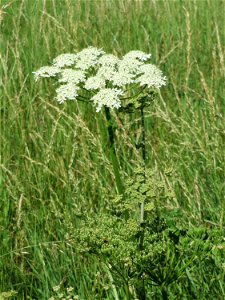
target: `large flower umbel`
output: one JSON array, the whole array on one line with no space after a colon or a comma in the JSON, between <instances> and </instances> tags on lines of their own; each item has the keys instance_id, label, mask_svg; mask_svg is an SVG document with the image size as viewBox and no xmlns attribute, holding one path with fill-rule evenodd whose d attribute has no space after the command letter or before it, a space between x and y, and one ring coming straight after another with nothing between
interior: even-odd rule
<instances>
[{"instance_id":1,"label":"large flower umbel","mask_svg":"<svg viewBox=\"0 0 225 300\"><path fill-rule=\"evenodd\" d=\"M118 108L123 106L123 100L126 99L131 90L136 90L140 94L143 90L150 89L158 89L166 84L166 78L157 66L148 63L152 54L147 54L139 50L134 50L129 52L120 58L112 54L107 54L101 49L93 47L88 47L77 53L71 54L72 53L61 54L54 59L51 66L45 66L34 72L36 82L40 77L53 77L57 82L58 86L56 90L57 95L56 98L60 104L67 100L83 100L91 101L96 108L96 111L99 112L103 106L111 108Z\"/></svg>"}]
</instances>

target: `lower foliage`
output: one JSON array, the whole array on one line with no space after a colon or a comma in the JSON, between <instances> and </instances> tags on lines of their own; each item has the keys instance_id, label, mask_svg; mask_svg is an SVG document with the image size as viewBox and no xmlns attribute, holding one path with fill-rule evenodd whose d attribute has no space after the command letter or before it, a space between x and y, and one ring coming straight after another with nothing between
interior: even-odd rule
<instances>
[{"instance_id":1,"label":"lower foliage","mask_svg":"<svg viewBox=\"0 0 225 300\"><path fill-rule=\"evenodd\" d=\"M222 261L224 257L225 245L221 230L214 230L201 226L190 226L183 220L181 211L174 209L167 209L165 204L172 200L173 195L165 182L153 172L139 167L133 177L127 180L125 194L110 201L105 211L86 215L81 222L79 229L75 231L74 238L78 251L84 255L96 255L104 268L110 276L111 284L116 299L118 297L117 290L121 288L125 289L128 299L150 299L148 293L150 287L155 286L155 295L151 296L169 299L169 286L180 281L187 283L192 273L200 263L210 262L213 270L220 265L222 271ZM143 202L145 209L144 221L140 223L140 206Z\"/></svg>"}]
</instances>

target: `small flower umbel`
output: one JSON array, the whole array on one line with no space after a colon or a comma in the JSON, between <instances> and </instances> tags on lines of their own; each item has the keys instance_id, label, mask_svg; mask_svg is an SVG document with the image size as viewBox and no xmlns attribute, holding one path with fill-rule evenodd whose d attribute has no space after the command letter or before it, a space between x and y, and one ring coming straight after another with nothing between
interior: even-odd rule
<instances>
[{"instance_id":1,"label":"small flower umbel","mask_svg":"<svg viewBox=\"0 0 225 300\"><path fill-rule=\"evenodd\" d=\"M113 108L119 108L121 105L120 101L119 96L123 95L123 91L115 88L106 88L102 89L94 96L92 98L93 101L97 106L96 110L97 112L101 110L102 106L106 105L105 106Z\"/></svg>"}]
</instances>

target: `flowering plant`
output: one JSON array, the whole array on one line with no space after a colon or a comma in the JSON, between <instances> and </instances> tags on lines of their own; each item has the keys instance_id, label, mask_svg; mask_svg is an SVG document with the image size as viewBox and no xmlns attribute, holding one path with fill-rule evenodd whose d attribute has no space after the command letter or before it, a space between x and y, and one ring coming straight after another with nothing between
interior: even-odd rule
<instances>
[{"instance_id":1,"label":"flowering plant","mask_svg":"<svg viewBox=\"0 0 225 300\"><path fill-rule=\"evenodd\" d=\"M148 63L151 55L140 51L131 51L124 55L121 59L111 54L107 54L101 49L90 47L75 54L62 54L55 58L52 65L41 68L34 73L36 81L42 77L52 77L57 80L56 99L60 104L68 100L78 100L93 103L98 113L104 108L108 131L110 155L115 177L118 195L108 202L105 209L96 213L85 213L85 208L79 216L81 218L79 228L73 229L69 234L76 247L77 251L84 256L88 254L97 255L101 262L104 269L108 276L115 300L120 298L116 288L123 286L129 299L133 298L141 300L146 300L151 293L145 288L158 287L163 300L169 299L169 286L182 278L187 270L189 271L197 260L201 262L207 258L213 259L213 250L225 249L219 234L205 228L189 228L188 224L182 221L182 213L176 209L166 209L165 202L170 202L174 196L167 183L168 179L164 180L156 172L148 171L146 159L147 153L145 140L145 120L144 109L155 96L155 90L166 84L166 78L156 66ZM114 107L121 111L136 112L140 113L141 138L137 148L141 149L142 159L141 165L125 183L121 180L118 161L115 150L114 133L115 129L110 112ZM154 296L159 296L157 290ZM68 294L72 291L67 289Z\"/></svg>"},{"instance_id":2,"label":"flowering plant","mask_svg":"<svg viewBox=\"0 0 225 300\"><path fill-rule=\"evenodd\" d=\"M136 99L145 91L151 89L158 89L166 83L166 78L160 70L155 65L147 63L152 55L139 51L131 51L124 55L121 59L112 54L106 54L102 49L98 49L94 47L89 47L75 54L61 54L54 59L52 66L45 66L34 72L33 71L36 81L41 77L53 77L58 80L59 86L56 90L57 95L56 98L60 104L67 100L85 100L93 102L98 113L104 105L109 108L115 108L126 107L130 99Z\"/></svg>"},{"instance_id":3,"label":"flowering plant","mask_svg":"<svg viewBox=\"0 0 225 300\"><path fill-rule=\"evenodd\" d=\"M132 112L136 111L140 112L141 122L140 126L142 131L141 143L137 146L141 148L142 154L143 180L132 185L131 194L135 196L135 205L140 206L140 216L139 221L135 220L137 216L131 215L129 223L134 230L132 244L132 251L139 253L141 255L142 251L145 247L146 215L147 211L153 209L153 203L147 203L146 199L148 187L146 190L146 160L145 137L144 109L154 97L154 91L166 84L166 78L160 70L154 65L148 63L152 54L147 54L141 51L131 51L124 55L121 59L111 54L106 54L102 49L98 49L94 47L89 47L75 54L61 54L53 60L52 66L42 67L34 73L36 81L41 77L53 77L57 79L59 86L56 90L57 95L56 98L59 103L63 103L67 100L77 100L90 102L94 104L98 113L104 107L107 124L110 154L116 182L117 190L120 195L119 199L124 203L128 203L132 197L124 188L120 175L119 166L114 143L114 130L110 109L116 108L120 111L125 111ZM140 274L140 269L135 269L135 276L138 277L138 286L141 280L141 287L137 289L137 293L140 299L145 299L144 286L144 281ZM89 238L90 235L88 231L86 238L82 227L83 237L78 231L78 234L89 247L92 242ZM110 218L106 213L100 218L104 221L104 215L108 221L110 226L118 225L110 223ZM119 257L126 247L119 247L117 254ZM118 240L124 235L121 227L120 229ZM127 211L124 220L126 222L129 215ZM96 247L101 250L101 244L98 244ZM100 224L96 224L96 228L101 228ZM95 227L95 223L87 222ZM84 223L84 227L88 228L88 224ZM115 237L115 231L111 234ZM78 241L82 246L82 240ZM142 191L140 196L139 190Z\"/></svg>"}]
</instances>

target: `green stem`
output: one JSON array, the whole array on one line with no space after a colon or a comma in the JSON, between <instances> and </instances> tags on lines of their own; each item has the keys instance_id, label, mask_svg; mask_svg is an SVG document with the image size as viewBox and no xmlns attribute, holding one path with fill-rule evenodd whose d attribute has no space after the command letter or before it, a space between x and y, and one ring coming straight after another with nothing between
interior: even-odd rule
<instances>
[{"instance_id":1,"label":"green stem","mask_svg":"<svg viewBox=\"0 0 225 300\"><path fill-rule=\"evenodd\" d=\"M144 279L139 279L141 280L137 283L136 288L136 292L138 300L146 300L146 296L145 285Z\"/></svg>"},{"instance_id":2,"label":"green stem","mask_svg":"<svg viewBox=\"0 0 225 300\"><path fill-rule=\"evenodd\" d=\"M141 112L141 120L142 136L141 143L142 159L144 170L144 183L145 185L146 159L146 154L145 135L145 131L144 112L144 99L142 99ZM141 228L139 241L138 248L139 250L143 250L144 238L145 223L144 222L144 200L141 204L140 211L140 226ZM141 278L139 279L139 283L137 286L136 290L138 298L138 299L143 300L147 299L146 298L145 286L145 282L143 278Z\"/></svg>"},{"instance_id":3,"label":"green stem","mask_svg":"<svg viewBox=\"0 0 225 300\"><path fill-rule=\"evenodd\" d=\"M110 269L107 265L106 263L105 265L106 271L108 275L112 289L113 290L114 298L115 300L119 300L119 298L116 287L114 281L114 280L110 271Z\"/></svg>"},{"instance_id":4,"label":"green stem","mask_svg":"<svg viewBox=\"0 0 225 300\"><path fill-rule=\"evenodd\" d=\"M112 120L109 108L105 106L105 113L108 125L107 127L109 139L110 149L110 156L113 167L115 178L117 190L120 195L123 195L123 186L122 181L120 176L119 167L119 163L117 157L115 148L114 143L115 143L114 138L114 130L112 124Z\"/></svg>"},{"instance_id":5,"label":"green stem","mask_svg":"<svg viewBox=\"0 0 225 300\"><path fill-rule=\"evenodd\" d=\"M142 135L141 147L142 153L142 157L144 169L144 177L145 179L145 175L146 159L146 155L145 138L145 131L144 114L144 108L142 103L141 110L141 119ZM144 221L144 201L141 205L141 216L140 220L142 224Z\"/></svg>"},{"instance_id":6,"label":"green stem","mask_svg":"<svg viewBox=\"0 0 225 300\"><path fill-rule=\"evenodd\" d=\"M162 295L162 299L164 300L168 300L168 296L167 289L166 287L162 287L161 289Z\"/></svg>"},{"instance_id":7,"label":"green stem","mask_svg":"<svg viewBox=\"0 0 225 300\"><path fill-rule=\"evenodd\" d=\"M142 158L144 170L144 185L145 183L145 175L146 169L145 171L146 165L146 154L145 137L145 130L144 113L144 99L141 101L143 101L141 107L141 121L142 135L141 146L142 154ZM141 232L139 243L139 250L141 250L143 249L144 235L144 200L141 204L140 212L140 216Z\"/></svg>"}]
</instances>

